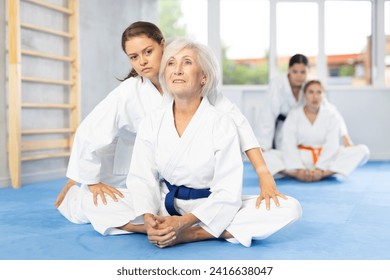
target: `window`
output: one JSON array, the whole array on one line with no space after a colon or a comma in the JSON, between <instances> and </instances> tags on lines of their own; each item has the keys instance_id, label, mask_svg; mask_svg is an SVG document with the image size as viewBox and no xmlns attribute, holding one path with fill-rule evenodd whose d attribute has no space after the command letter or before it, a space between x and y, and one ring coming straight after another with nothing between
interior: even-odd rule
<instances>
[{"instance_id":1,"label":"window","mask_svg":"<svg viewBox=\"0 0 390 280\"><path fill-rule=\"evenodd\" d=\"M158 0L158 6L159 20L158 25L167 39L174 37L183 36L190 38L204 44L207 44L207 28L208 24L207 19L207 0L187 1L189 0Z\"/></svg>"},{"instance_id":2,"label":"window","mask_svg":"<svg viewBox=\"0 0 390 280\"><path fill-rule=\"evenodd\" d=\"M316 70L315 65L316 57L318 53L318 5L315 3L279 2L276 7L276 41L277 67L279 72L287 72L289 59L293 55L298 53L303 54L308 57L311 66L308 75L308 79L314 78Z\"/></svg>"},{"instance_id":3,"label":"window","mask_svg":"<svg viewBox=\"0 0 390 280\"><path fill-rule=\"evenodd\" d=\"M390 86L390 0L381 1L363 0L345 0L341 1L329 0L219 0L219 5L212 5L206 0L158 0L160 19L159 24L166 37L179 36L188 36L207 45L208 32L221 31L217 34L208 34L213 38L220 38L221 45L213 45L216 55L221 58L221 64L223 72L223 84L228 85L267 85L270 73L283 72L287 70L289 58L298 52L308 56L311 66L308 78L317 78L323 80L328 85L365 86L374 84ZM375 52L371 50L373 42L386 42L385 48ZM372 11L384 9L384 22L378 18L372 18ZM379 66L380 71L375 72L376 76L372 76L372 66ZM208 22L208 7L215 18ZM371 31L378 24L380 32ZM385 34L381 31L384 23Z\"/></svg>"},{"instance_id":4,"label":"window","mask_svg":"<svg viewBox=\"0 0 390 280\"><path fill-rule=\"evenodd\" d=\"M367 85L371 84L371 16L371 1L325 1L325 51L327 59L328 75L328 84L333 85Z\"/></svg>"},{"instance_id":5,"label":"window","mask_svg":"<svg viewBox=\"0 0 390 280\"><path fill-rule=\"evenodd\" d=\"M268 84L268 60L269 38L269 1L247 0L222 0L220 3L220 23L222 54L223 82L225 85L236 84Z\"/></svg>"}]
</instances>

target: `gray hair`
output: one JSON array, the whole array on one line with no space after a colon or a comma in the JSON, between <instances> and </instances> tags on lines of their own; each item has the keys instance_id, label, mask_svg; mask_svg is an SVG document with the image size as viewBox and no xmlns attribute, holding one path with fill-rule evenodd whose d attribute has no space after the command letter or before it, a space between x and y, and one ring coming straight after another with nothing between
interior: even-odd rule
<instances>
[{"instance_id":1,"label":"gray hair","mask_svg":"<svg viewBox=\"0 0 390 280\"><path fill-rule=\"evenodd\" d=\"M164 92L170 94L167 86L165 72L168 60L179 52L184 49L190 49L194 50L197 54L197 59L200 66L203 72L206 77L206 83L202 88L201 95L206 96L210 93L216 91L219 84L219 68L216 57L213 52L209 47L186 38L176 38L169 43L165 48L163 54L160 68L159 79Z\"/></svg>"}]
</instances>

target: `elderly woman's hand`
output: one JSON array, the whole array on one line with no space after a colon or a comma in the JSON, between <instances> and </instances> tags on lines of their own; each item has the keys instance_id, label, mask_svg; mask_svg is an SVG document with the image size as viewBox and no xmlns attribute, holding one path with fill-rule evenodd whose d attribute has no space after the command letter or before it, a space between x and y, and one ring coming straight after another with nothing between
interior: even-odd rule
<instances>
[{"instance_id":1,"label":"elderly woman's hand","mask_svg":"<svg viewBox=\"0 0 390 280\"><path fill-rule=\"evenodd\" d=\"M273 177L269 172L264 172L266 173L259 174L260 194L256 201L256 208L259 208L262 200L265 200L266 208L268 210L270 210L271 199L274 201L275 205L279 207L280 205L278 198L278 196L284 199L288 198L283 194L279 192L276 186L276 184Z\"/></svg>"},{"instance_id":2,"label":"elderly woman's hand","mask_svg":"<svg viewBox=\"0 0 390 280\"><path fill-rule=\"evenodd\" d=\"M148 231L148 236L149 240L153 240L155 245L162 248L175 245L181 243L185 239L184 235L185 231L195 224L199 222L199 220L193 214L189 213L182 216L154 216L154 217L159 229L164 230L164 234L159 236L153 235L155 236L150 236ZM167 229L172 229L172 232L171 232Z\"/></svg>"},{"instance_id":3,"label":"elderly woman's hand","mask_svg":"<svg viewBox=\"0 0 390 280\"><path fill-rule=\"evenodd\" d=\"M146 234L147 232L149 242L161 248L168 246L174 241L176 237L176 233L173 226L169 223L164 223L166 217L156 216L149 214L144 214L144 222L146 229Z\"/></svg>"}]
</instances>

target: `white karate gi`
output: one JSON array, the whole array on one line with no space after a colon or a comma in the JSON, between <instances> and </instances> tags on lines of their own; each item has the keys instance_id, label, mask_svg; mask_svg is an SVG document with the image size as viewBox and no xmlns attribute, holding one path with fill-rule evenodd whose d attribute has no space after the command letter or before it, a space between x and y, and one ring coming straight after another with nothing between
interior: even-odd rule
<instances>
[{"instance_id":1,"label":"white karate gi","mask_svg":"<svg viewBox=\"0 0 390 280\"><path fill-rule=\"evenodd\" d=\"M358 166L367 162L369 155L369 149L364 145L358 145L347 147L340 145L339 136L340 122L336 112L328 106L322 105L316 118L312 125L305 114L302 106L292 110L289 114L283 127L283 134L282 151L286 170L305 169L312 169L316 168L335 172L337 176L341 178L347 176ZM322 148L321 153L316 163L314 163L312 151L298 148L298 144L314 148Z\"/></svg>"},{"instance_id":2,"label":"white karate gi","mask_svg":"<svg viewBox=\"0 0 390 280\"><path fill-rule=\"evenodd\" d=\"M93 203L92 194L86 185L102 182L108 185L121 188L120 192L124 192L125 182L128 171L135 136L140 122L145 116L165 103L170 103L171 97L165 94L163 98L154 86L148 79L138 77L128 79L122 83L103 100L95 108L83 121L77 130L68 167L67 177L81 183L81 188L73 186L69 191L58 209L69 221L76 223L86 223L91 222L96 230L105 234L100 228L100 222L104 223L104 212L117 211L114 204L114 209L104 206L100 200L97 208ZM240 143L242 152L250 149L260 147L249 123L237 107L219 92L215 92L208 97L210 101L217 109L226 113L234 120L240 137ZM105 199L111 200L107 195Z\"/></svg>"},{"instance_id":3,"label":"white karate gi","mask_svg":"<svg viewBox=\"0 0 390 280\"><path fill-rule=\"evenodd\" d=\"M114 187L124 188L129 166L136 133L140 122L144 116L161 105L163 98L150 80L137 77L125 80L94 108L82 122L77 130L73 144L67 172L67 177L82 184L81 188L75 185L69 191L58 209L69 221L76 223L90 223L90 217L85 214L81 207L82 198L87 195L93 206L92 194L86 185L101 182Z\"/></svg>"},{"instance_id":4,"label":"white karate gi","mask_svg":"<svg viewBox=\"0 0 390 280\"><path fill-rule=\"evenodd\" d=\"M274 175L285 169L283 161L283 155L281 151L282 141L282 130L284 122L280 120L275 128L277 117L281 114L285 116L293 109L304 104L302 89L299 93L298 102L294 96L287 75L283 74L275 77L271 82L267 94L266 101L263 106L259 116L258 129L258 137L260 145L264 152L264 158L271 174ZM339 133L340 137L348 134L346 125L344 119L335 106L329 103L325 97L323 100L323 104L332 108L339 119L340 124L339 126L340 130ZM273 141L275 141L275 146L273 149Z\"/></svg>"},{"instance_id":5,"label":"white karate gi","mask_svg":"<svg viewBox=\"0 0 390 280\"><path fill-rule=\"evenodd\" d=\"M259 209L254 208L257 196L241 197L243 173L243 167L236 128L233 121L226 115L219 112L204 98L194 116L181 137L177 133L174 122L172 106L145 118L139 129L134 149L127 183L135 218L134 222L142 222L142 216L146 213L169 215L163 202L169 190L160 178L163 178L172 184L177 186L184 185L191 188L200 189L210 188L211 194L208 198L185 200L175 198L175 205L179 214L192 213L201 221L200 225L213 236L219 237L226 228L234 237L230 242L239 242L245 246L251 246L251 239L263 239L299 219L301 212L300 204L293 198L282 200L280 208L273 205L272 210L268 211L263 207Z\"/></svg>"},{"instance_id":6,"label":"white karate gi","mask_svg":"<svg viewBox=\"0 0 390 280\"><path fill-rule=\"evenodd\" d=\"M260 113L259 126L259 140L261 148L266 151L270 150L272 147L274 136L275 138L275 143L276 149L280 149L281 145L281 129L284 122L279 122L278 126L275 130L275 124L277 117L281 114L285 116L299 103L294 96L286 74L275 77L270 83L267 94L266 101ZM299 94L301 100L302 91Z\"/></svg>"}]
</instances>

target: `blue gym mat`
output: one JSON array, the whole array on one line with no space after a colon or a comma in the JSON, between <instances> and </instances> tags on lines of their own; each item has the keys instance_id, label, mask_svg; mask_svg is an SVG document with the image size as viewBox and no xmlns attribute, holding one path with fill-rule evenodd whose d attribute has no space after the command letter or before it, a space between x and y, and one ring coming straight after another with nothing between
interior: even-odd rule
<instances>
[{"instance_id":1,"label":"blue gym mat","mask_svg":"<svg viewBox=\"0 0 390 280\"><path fill-rule=\"evenodd\" d=\"M71 223L61 216L54 206L54 202L66 179L24 185L20 189L0 188L0 260L169 260L173 259L186 260L358 260L390 260L390 162L370 162L359 168L349 177L342 182L332 178L314 183L304 183L285 178L277 180L278 189L283 193L295 197L300 201L303 208L303 219L263 241L254 241L250 248L220 240L212 240L180 245L170 248L160 249L150 244L145 236L140 234L113 236L102 236L93 230L91 225L77 225ZM245 162L244 194L258 194L257 177L251 165Z\"/></svg>"}]
</instances>

